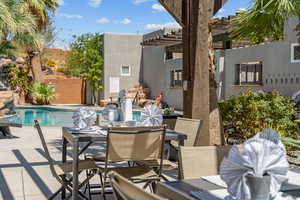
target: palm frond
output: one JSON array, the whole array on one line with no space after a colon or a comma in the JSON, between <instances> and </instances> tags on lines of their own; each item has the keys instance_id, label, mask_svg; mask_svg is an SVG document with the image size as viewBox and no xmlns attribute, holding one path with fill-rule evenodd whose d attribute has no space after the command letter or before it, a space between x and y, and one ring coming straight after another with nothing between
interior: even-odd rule
<instances>
[{"instance_id":1,"label":"palm frond","mask_svg":"<svg viewBox=\"0 0 300 200\"><path fill-rule=\"evenodd\" d=\"M254 0L253 6L249 10L240 12L238 13L236 18L233 21L232 36L238 39L248 39L255 43L259 43L268 40L274 41L283 39L284 30L284 26L290 16L297 15L299 14L300 2L299 0Z\"/></svg>"}]
</instances>

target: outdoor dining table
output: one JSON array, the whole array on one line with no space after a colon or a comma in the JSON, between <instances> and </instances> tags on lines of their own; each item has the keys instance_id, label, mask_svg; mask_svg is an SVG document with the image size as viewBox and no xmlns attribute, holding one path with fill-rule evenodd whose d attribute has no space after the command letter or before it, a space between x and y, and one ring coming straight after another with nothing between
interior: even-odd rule
<instances>
[{"instance_id":1,"label":"outdoor dining table","mask_svg":"<svg viewBox=\"0 0 300 200\"><path fill-rule=\"evenodd\" d=\"M197 179L191 179L175 181L167 182L162 182L158 183L157 190L157 194L165 198L172 200L215 200L232 199L230 198L223 198L229 196L226 187L216 184L204 178ZM275 200L283 200L300 199L300 181L296 181L300 179L300 171L298 171L296 175L293 173L294 182L298 182L298 185L287 185L290 183L283 184L283 186L292 187L292 190L284 191L278 195L279 197ZM204 191L203 197L202 198L194 196L192 193L194 192L198 192L200 191ZM224 197L219 197L222 196Z\"/></svg>"},{"instance_id":2,"label":"outdoor dining table","mask_svg":"<svg viewBox=\"0 0 300 200\"><path fill-rule=\"evenodd\" d=\"M73 181L72 179L73 185L73 189L72 198L73 200L78 199L79 182L78 179L78 167L79 157L92 143L97 142L103 141L104 143L106 140L106 136L105 134L97 133L91 133L76 131L71 128L67 127L63 127L62 130L62 136L63 144L62 142L63 147L62 154L62 162L67 162L67 144L70 143L72 148L73 168ZM168 142L174 140L174 141L178 141L179 145L184 145L184 140L188 138L185 134L176 132L172 130L167 130L166 133L165 141ZM83 148L79 149L79 143L83 143L81 142L87 142L87 144L85 144Z\"/></svg>"}]
</instances>

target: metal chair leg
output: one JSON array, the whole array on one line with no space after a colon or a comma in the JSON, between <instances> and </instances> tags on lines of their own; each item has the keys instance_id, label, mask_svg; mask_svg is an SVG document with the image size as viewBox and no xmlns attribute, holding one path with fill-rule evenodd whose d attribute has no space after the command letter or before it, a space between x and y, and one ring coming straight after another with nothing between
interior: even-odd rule
<instances>
[{"instance_id":1,"label":"metal chair leg","mask_svg":"<svg viewBox=\"0 0 300 200\"><path fill-rule=\"evenodd\" d=\"M100 171L99 175L100 177L100 181L102 189L102 195L104 200L106 199L105 192L105 180L103 180L102 174Z\"/></svg>"},{"instance_id":2,"label":"metal chair leg","mask_svg":"<svg viewBox=\"0 0 300 200\"><path fill-rule=\"evenodd\" d=\"M48 199L49 200L51 200L55 198L63 189L63 187L61 187L61 188L51 195Z\"/></svg>"}]
</instances>

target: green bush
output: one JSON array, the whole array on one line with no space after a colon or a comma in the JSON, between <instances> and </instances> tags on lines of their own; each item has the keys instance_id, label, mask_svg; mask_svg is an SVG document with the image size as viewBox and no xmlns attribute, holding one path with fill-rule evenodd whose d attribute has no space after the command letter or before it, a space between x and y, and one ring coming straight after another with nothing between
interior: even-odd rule
<instances>
[{"instance_id":1,"label":"green bush","mask_svg":"<svg viewBox=\"0 0 300 200\"><path fill-rule=\"evenodd\" d=\"M57 94L54 91L54 87L46 84L45 83L35 82L34 82L32 86L30 92L31 90L31 95L34 100L35 100L37 104L43 105L50 104L50 101L55 99L57 98Z\"/></svg>"},{"instance_id":2,"label":"green bush","mask_svg":"<svg viewBox=\"0 0 300 200\"><path fill-rule=\"evenodd\" d=\"M60 67L56 69L56 72L63 73L65 73L65 69L66 68Z\"/></svg>"},{"instance_id":3,"label":"green bush","mask_svg":"<svg viewBox=\"0 0 300 200\"><path fill-rule=\"evenodd\" d=\"M31 80L29 76L29 70L26 68L21 68L14 66L16 65L11 65L10 68L10 76L9 81L11 86L15 91L21 95L25 96L25 97L29 95L30 92Z\"/></svg>"},{"instance_id":4,"label":"green bush","mask_svg":"<svg viewBox=\"0 0 300 200\"><path fill-rule=\"evenodd\" d=\"M224 125L225 132L229 137L237 139L245 139L249 138L253 136L257 133L267 128L271 128L275 130L279 133L284 137L290 137L295 138L298 132L298 128L297 123L293 120L295 112L295 110L289 98L282 96L278 92L266 93L254 93L250 91L235 97L231 97L230 99L220 103L220 109Z\"/></svg>"}]
</instances>

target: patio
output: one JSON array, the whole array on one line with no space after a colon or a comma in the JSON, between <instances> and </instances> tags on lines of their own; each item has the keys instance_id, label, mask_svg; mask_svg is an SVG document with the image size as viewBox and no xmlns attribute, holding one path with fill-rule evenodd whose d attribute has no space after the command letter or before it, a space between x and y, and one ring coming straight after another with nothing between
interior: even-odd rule
<instances>
[{"instance_id":1,"label":"patio","mask_svg":"<svg viewBox=\"0 0 300 200\"><path fill-rule=\"evenodd\" d=\"M0 140L1 146L6 148L1 148L0 153L1 162L0 167L0 200L23 200L27 199L34 200L39 200L46 199L59 188L58 182L52 177L47 160L43 155L43 151L38 137L36 131L33 127L24 127L21 129L15 128L11 128L12 132L15 137L10 139L2 138ZM49 149L54 159L61 160L61 150L59 146L61 138L61 127L49 127L43 128ZM99 196L94 195L93 199L99 199Z\"/></svg>"}]
</instances>

